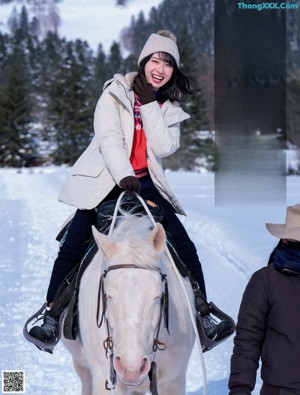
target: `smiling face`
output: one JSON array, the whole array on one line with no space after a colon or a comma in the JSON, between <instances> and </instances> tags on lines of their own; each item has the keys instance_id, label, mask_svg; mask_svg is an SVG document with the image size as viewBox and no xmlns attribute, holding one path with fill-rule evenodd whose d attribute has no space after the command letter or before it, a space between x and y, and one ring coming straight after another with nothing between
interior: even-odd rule
<instances>
[{"instance_id":1,"label":"smiling face","mask_svg":"<svg viewBox=\"0 0 300 395\"><path fill-rule=\"evenodd\" d=\"M172 76L174 68L170 63L162 59L160 53L154 53L146 64L144 70L147 82L153 86L153 90L157 90L164 86L168 82L169 82Z\"/></svg>"}]
</instances>

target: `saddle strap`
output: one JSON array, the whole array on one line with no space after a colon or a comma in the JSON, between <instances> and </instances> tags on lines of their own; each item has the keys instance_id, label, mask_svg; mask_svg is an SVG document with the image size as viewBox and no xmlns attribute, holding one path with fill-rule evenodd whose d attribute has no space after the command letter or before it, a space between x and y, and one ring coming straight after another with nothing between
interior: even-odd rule
<instances>
[{"instance_id":1,"label":"saddle strap","mask_svg":"<svg viewBox=\"0 0 300 395\"><path fill-rule=\"evenodd\" d=\"M68 305L75 291L76 287L77 276L79 265L78 263L63 281L56 292L51 310L51 316L54 318L59 319L59 318Z\"/></svg>"},{"instance_id":2,"label":"saddle strap","mask_svg":"<svg viewBox=\"0 0 300 395\"><path fill-rule=\"evenodd\" d=\"M68 308L66 317L64 323L63 333L65 338L70 340L74 340L77 338L78 332L78 319L77 298L77 292L74 292L70 301L68 305Z\"/></svg>"}]
</instances>

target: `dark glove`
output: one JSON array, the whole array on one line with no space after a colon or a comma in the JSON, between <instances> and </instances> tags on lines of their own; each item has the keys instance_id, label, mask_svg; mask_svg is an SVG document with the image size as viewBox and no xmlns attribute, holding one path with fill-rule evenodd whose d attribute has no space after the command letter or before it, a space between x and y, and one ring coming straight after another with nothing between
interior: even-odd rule
<instances>
[{"instance_id":1,"label":"dark glove","mask_svg":"<svg viewBox=\"0 0 300 395\"><path fill-rule=\"evenodd\" d=\"M138 96L139 100L142 105L145 104L152 102L156 100L155 95L153 90L153 86L149 83L147 81L145 76L141 74L140 74L135 77L134 82L133 89Z\"/></svg>"},{"instance_id":2,"label":"dark glove","mask_svg":"<svg viewBox=\"0 0 300 395\"><path fill-rule=\"evenodd\" d=\"M131 192L135 192L140 193L141 188L141 184L137 177L131 176L127 176L121 180L119 184L121 188L125 189L126 190L131 193Z\"/></svg>"}]
</instances>

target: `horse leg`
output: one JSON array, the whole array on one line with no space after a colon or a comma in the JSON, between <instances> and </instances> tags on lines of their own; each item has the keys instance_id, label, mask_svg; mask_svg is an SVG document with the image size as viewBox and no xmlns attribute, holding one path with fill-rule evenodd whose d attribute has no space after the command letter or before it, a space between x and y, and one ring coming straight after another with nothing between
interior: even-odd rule
<instances>
[{"instance_id":1,"label":"horse leg","mask_svg":"<svg viewBox=\"0 0 300 395\"><path fill-rule=\"evenodd\" d=\"M166 382L164 379L164 381L158 384L158 391L159 395L168 395L172 394L173 395L185 395L186 391L185 384L185 380L182 382L178 380L174 380L171 382L167 380Z\"/></svg>"},{"instance_id":2,"label":"horse leg","mask_svg":"<svg viewBox=\"0 0 300 395\"><path fill-rule=\"evenodd\" d=\"M78 338L75 340L68 340L63 337L62 340L64 345L71 354L72 355L73 363L74 368L81 381L82 386L82 390L81 395L92 395L92 376L86 360L85 353L81 343Z\"/></svg>"},{"instance_id":3,"label":"horse leg","mask_svg":"<svg viewBox=\"0 0 300 395\"><path fill-rule=\"evenodd\" d=\"M91 395L92 393L92 378L91 373L88 367L84 366L73 357L73 363L75 370L79 377L81 381L82 385L82 390L81 395Z\"/></svg>"},{"instance_id":4,"label":"horse leg","mask_svg":"<svg viewBox=\"0 0 300 395\"><path fill-rule=\"evenodd\" d=\"M149 383L139 386L137 390L135 387L130 387L122 385L119 381L115 390L115 395L151 395L151 393L149 389ZM167 394L170 395L172 394Z\"/></svg>"},{"instance_id":5,"label":"horse leg","mask_svg":"<svg viewBox=\"0 0 300 395\"><path fill-rule=\"evenodd\" d=\"M105 388L105 382L106 380L101 372L101 370L99 367L98 370L94 369L92 374L93 378L92 383L93 381L93 386L92 395L99 395L110 394L110 391L107 391Z\"/></svg>"},{"instance_id":6,"label":"horse leg","mask_svg":"<svg viewBox=\"0 0 300 395\"><path fill-rule=\"evenodd\" d=\"M81 353L74 355L73 353L73 364L76 371L81 381L82 385L82 390L81 395L102 395L107 393L109 395L110 392L105 390L105 383L106 379L103 375L101 371L101 367L96 359L90 359L88 364L87 362L83 348L81 348Z\"/></svg>"},{"instance_id":7,"label":"horse leg","mask_svg":"<svg viewBox=\"0 0 300 395\"><path fill-rule=\"evenodd\" d=\"M169 364L168 367L162 367L158 369L157 376L157 387L159 395L185 395L186 391L186 377L187 365L180 365L179 367L175 367L171 368L172 365Z\"/></svg>"}]
</instances>

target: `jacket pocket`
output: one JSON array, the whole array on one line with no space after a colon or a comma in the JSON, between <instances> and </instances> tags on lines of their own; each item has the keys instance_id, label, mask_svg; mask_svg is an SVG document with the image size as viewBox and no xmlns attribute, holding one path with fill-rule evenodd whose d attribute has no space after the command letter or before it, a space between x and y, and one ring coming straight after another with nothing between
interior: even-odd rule
<instances>
[{"instance_id":1,"label":"jacket pocket","mask_svg":"<svg viewBox=\"0 0 300 395\"><path fill-rule=\"evenodd\" d=\"M73 176L82 176L96 178L102 173L105 168L105 164L101 154L98 149L91 150L87 148L75 163L70 173Z\"/></svg>"},{"instance_id":2,"label":"jacket pocket","mask_svg":"<svg viewBox=\"0 0 300 395\"><path fill-rule=\"evenodd\" d=\"M104 166L100 168L99 166L88 165L84 165L86 166L82 169L78 168L79 169L72 169L71 174L73 176L82 176L96 178L100 176L104 169Z\"/></svg>"}]
</instances>

